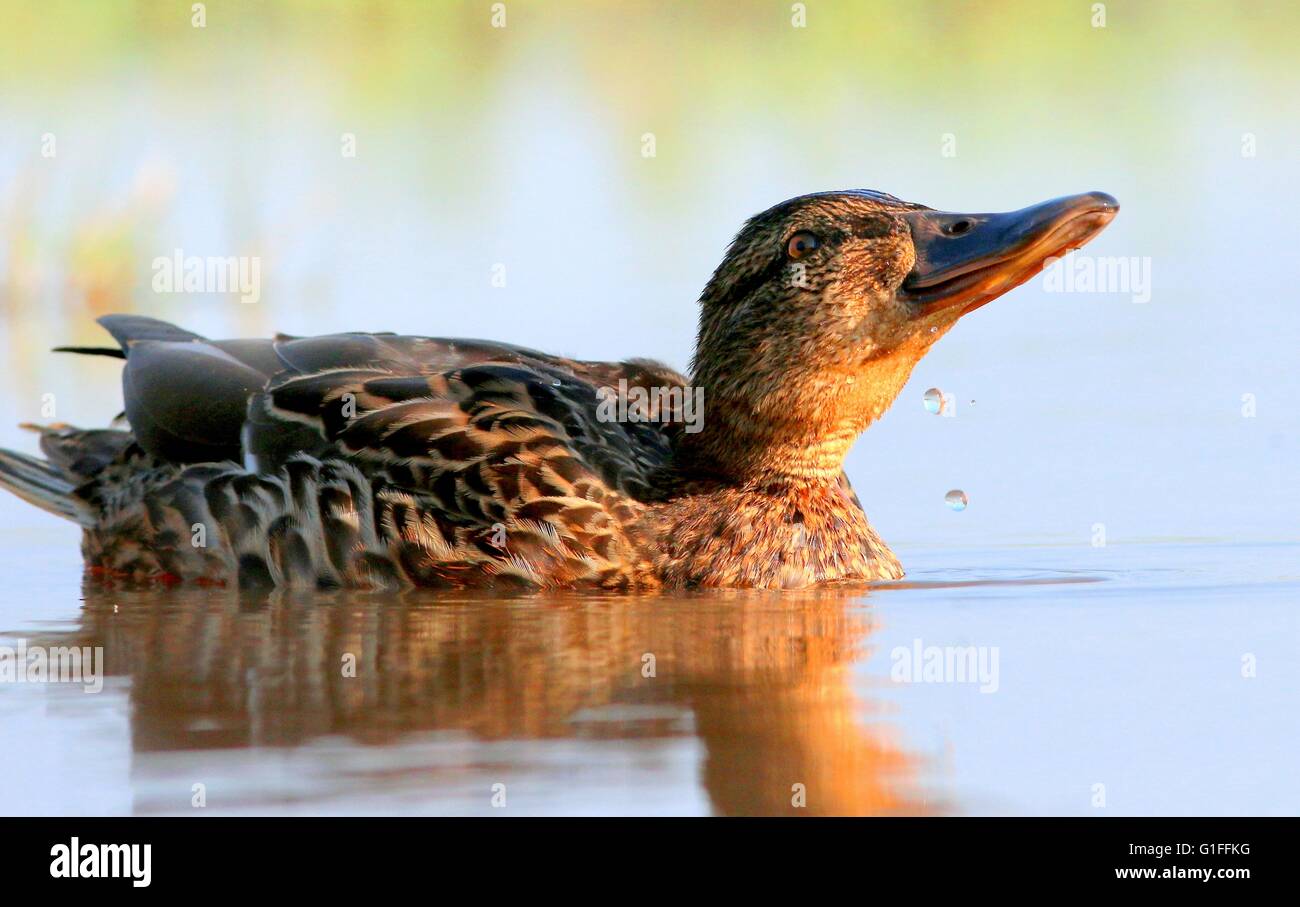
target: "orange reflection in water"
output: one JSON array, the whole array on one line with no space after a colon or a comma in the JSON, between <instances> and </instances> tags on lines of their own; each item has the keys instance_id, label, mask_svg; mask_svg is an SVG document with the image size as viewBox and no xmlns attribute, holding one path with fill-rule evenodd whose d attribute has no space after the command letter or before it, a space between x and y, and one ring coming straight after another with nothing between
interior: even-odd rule
<instances>
[{"instance_id":1,"label":"orange reflection in water","mask_svg":"<svg viewBox=\"0 0 1300 907\"><path fill-rule=\"evenodd\" d=\"M850 666L863 655L873 628L860 591L770 595L719 593L666 597L539 596L507 599L419 594L384 596L340 592L253 598L225 590L118 591L88 581L81 627L60 643L103 646L107 673L130 677L132 747L138 753L295 746L325 735L341 735L368 747L394 746L414 732L463 731L480 740L644 740L694 734L704 750L701 780L714 810L721 814L861 815L933 813L916 781L919 761L893 741L885 728L864 719L874 705L854 695ZM431 811L437 811L437 779L432 777ZM600 721L574 720L583 715L602 714Z\"/></svg>"}]
</instances>

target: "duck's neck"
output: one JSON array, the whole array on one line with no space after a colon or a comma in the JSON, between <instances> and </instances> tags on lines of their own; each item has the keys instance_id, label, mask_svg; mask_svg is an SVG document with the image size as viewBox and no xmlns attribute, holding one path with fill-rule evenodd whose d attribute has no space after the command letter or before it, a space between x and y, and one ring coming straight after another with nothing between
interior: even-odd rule
<instances>
[{"instance_id":1,"label":"duck's neck","mask_svg":"<svg viewBox=\"0 0 1300 907\"><path fill-rule=\"evenodd\" d=\"M845 457L856 436L888 407L911 366L888 381L871 384L843 381L786 385L757 404L741 404L724 393L710 396L706 387L702 430L677 436L671 465L655 486L661 496L653 511L659 530L657 571L671 584L795 588L824 583L889 579L903 575L897 560L870 525L842 470Z\"/></svg>"},{"instance_id":2,"label":"duck's neck","mask_svg":"<svg viewBox=\"0 0 1300 907\"><path fill-rule=\"evenodd\" d=\"M697 434L679 434L674 451L674 467L683 475L715 478L733 485L758 487L836 482L842 473L845 456L859 432L853 425L836 426L810 436L801 434L798 426L776 426L761 416L729 407L727 413L711 417L713 421Z\"/></svg>"},{"instance_id":3,"label":"duck's neck","mask_svg":"<svg viewBox=\"0 0 1300 907\"><path fill-rule=\"evenodd\" d=\"M856 437L883 414L899 394L919 356L910 348L863 363L845 362L806 371L793 367L778 380L755 381L755 376L714 368L705 360L698 367L691 384L704 389L703 417L699 432L681 432L675 441L674 466L680 474L718 477L735 485L756 487L814 482L835 483L842 474L844 460Z\"/></svg>"}]
</instances>

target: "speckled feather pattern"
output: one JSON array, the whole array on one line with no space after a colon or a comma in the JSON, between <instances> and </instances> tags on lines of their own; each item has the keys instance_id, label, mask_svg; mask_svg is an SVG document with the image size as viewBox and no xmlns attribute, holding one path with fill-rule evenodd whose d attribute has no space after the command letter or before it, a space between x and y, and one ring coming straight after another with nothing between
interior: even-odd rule
<instances>
[{"instance_id":1,"label":"speckled feather pattern","mask_svg":"<svg viewBox=\"0 0 1300 907\"><path fill-rule=\"evenodd\" d=\"M657 386L686 379L652 363L562 365L552 362L485 362L432 374L441 343L425 341L421 363L395 361L305 374L282 373L250 399L250 446L282 424L311 427L321 442L310 452L297 451L252 473L237 463L174 464L145 454L128 432L83 434L103 450L108 437L118 453L82 489L97 518L84 534L86 563L112 576L260 586L394 588L403 586L620 589L697 586L795 586L900 575L897 563L869 526L846 481L830 494L802 493L796 508L785 491L752 489L706 480L686 482L667 472L679 423L623 423L598 421L595 380ZM61 427L45 431L47 450L76 446L83 433ZM349 399L356 414L342 415Z\"/></svg>"},{"instance_id":2,"label":"speckled feather pattern","mask_svg":"<svg viewBox=\"0 0 1300 907\"><path fill-rule=\"evenodd\" d=\"M647 475L669 457L671 427L597 421L595 384L551 362L483 362L446 372L427 374L444 344L429 341L421 363L392 360L301 375L283 373L250 399L249 447L271 448L259 434L277 434L279 426L311 428L319 444L260 461L258 473L234 463L180 465L152 462L133 444L93 485L104 517L85 533L86 562L112 573L144 578L154 575L245 585L382 587L419 586L595 587L614 588L655 585L651 528L644 503ZM655 368L631 363L607 373L644 381ZM133 496L135 508L120 507L121 498Z\"/></svg>"}]
</instances>

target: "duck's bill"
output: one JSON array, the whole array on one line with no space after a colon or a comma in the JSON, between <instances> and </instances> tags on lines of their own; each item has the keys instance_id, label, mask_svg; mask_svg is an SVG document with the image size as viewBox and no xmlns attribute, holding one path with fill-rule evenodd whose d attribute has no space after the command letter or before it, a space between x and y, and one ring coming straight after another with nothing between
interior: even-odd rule
<instances>
[{"instance_id":1,"label":"duck's bill","mask_svg":"<svg viewBox=\"0 0 1300 907\"><path fill-rule=\"evenodd\" d=\"M960 214L923 209L906 213L916 252L916 265L903 283L900 295L928 311L954 310L957 315L967 314L1030 279L1050 261L1089 242L1114 218L1120 207L1115 198L1099 191L1056 199L1012 212L992 214Z\"/></svg>"}]
</instances>

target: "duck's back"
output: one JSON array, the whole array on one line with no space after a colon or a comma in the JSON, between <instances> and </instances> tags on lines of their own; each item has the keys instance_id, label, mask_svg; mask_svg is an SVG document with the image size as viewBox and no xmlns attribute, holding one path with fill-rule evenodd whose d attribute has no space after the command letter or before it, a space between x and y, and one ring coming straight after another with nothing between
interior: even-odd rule
<instances>
[{"instance_id":1,"label":"duck's back","mask_svg":"<svg viewBox=\"0 0 1300 907\"><path fill-rule=\"evenodd\" d=\"M669 458L676 424L669 413L651 422L610 419L609 396L634 387L681 386L683 376L652 362L597 363L569 360L505 344L380 334L348 334L267 340L210 341L162 322L129 315L101 319L125 353L124 394L130 433L90 433L59 427L43 430L46 455L77 487L88 564L112 573L258 585L473 586L502 584L621 587L652 584L644 515L650 474Z\"/></svg>"}]
</instances>

